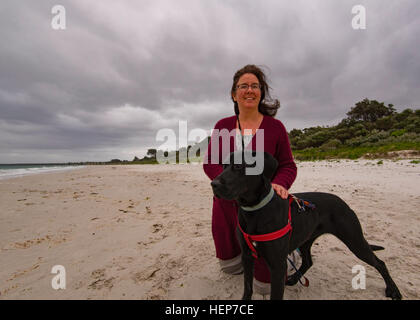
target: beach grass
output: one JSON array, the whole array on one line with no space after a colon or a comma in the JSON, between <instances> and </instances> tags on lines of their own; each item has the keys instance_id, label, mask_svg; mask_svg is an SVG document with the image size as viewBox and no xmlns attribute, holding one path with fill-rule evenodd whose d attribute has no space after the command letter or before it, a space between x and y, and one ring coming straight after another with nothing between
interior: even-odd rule
<instances>
[{"instance_id":1,"label":"beach grass","mask_svg":"<svg viewBox=\"0 0 420 320\"><path fill-rule=\"evenodd\" d=\"M302 150L293 150L293 155L296 160L307 161L319 160L338 159L357 159L367 155L372 158L379 158L388 157L387 154L389 152L405 150L415 150L420 152L420 142L413 142L405 141L403 142L396 142L385 145L364 147L366 146L354 147L344 147L328 150L323 150L319 148L310 148Z\"/></svg>"}]
</instances>

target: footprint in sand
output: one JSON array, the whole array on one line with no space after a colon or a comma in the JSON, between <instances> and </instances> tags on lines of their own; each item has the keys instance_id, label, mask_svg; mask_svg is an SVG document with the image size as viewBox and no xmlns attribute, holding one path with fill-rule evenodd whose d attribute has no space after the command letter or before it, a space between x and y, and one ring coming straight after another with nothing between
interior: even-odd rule
<instances>
[{"instance_id":1,"label":"footprint in sand","mask_svg":"<svg viewBox=\"0 0 420 320\"><path fill-rule=\"evenodd\" d=\"M137 284L143 281L148 280L154 277L157 272L160 271L160 268L159 268L152 266L143 271L137 272L132 276L132 280Z\"/></svg>"},{"instance_id":2,"label":"footprint in sand","mask_svg":"<svg viewBox=\"0 0 420 320\"><path fill-rule=\"evenodd\" d=\"M96 269L98 270L94 270L91 274L91 278L95 279L94 280L93 282L88 285L88 289L94 289L98 290L103 288L107 288L110 289L114 286L115 277L113 277L106 279L105 274L105 269Z\"/></svg>"},{"instance_id":3,"label":"footprint in sand","mask_svg":"<svg viewBox=\"0 0 420 320\"><path fill-rule=\"evenodd\" d=\"M163 225L161 224L154 224L153 227L153 231L151 232L156 233L163 229Z\"/></svg>"}]
</instances>

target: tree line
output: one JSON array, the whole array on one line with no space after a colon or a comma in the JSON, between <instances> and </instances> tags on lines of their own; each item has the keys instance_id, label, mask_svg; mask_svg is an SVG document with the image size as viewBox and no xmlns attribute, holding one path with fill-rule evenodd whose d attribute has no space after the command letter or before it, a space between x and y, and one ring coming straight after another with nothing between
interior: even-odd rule
<instances>
[{"instance_id":1,"label":"tree line","mask_svg":"<svg viewBox=\"0 0 420 320\"><path fill-rule=\"evenodd\" d=\"M302 129L294 129L290 131L289 136L292 149L296 158L301 160L335 158L357 158L366 153L374 153L383 154L384 152L408 149L420 150L420 109L415 110L408 108L401 112L397 112L392 104L385 105L384 102L379 102L375 100L369 100L367 98L357 103L346 113L347 117L341 121L338 125L332 126L320 126Z\"/></svg>"}]
</instances>

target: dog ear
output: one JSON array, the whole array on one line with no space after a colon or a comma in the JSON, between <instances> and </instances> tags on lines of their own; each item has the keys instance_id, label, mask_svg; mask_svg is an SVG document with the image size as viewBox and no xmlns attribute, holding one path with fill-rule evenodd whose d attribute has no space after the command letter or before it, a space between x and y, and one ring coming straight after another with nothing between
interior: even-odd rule
<instances>
[{"instance_id":1,"label":"dog ear","mask_svg":"<svg viewBox=\"0 0 420 320\"><path fill-rule=\"evenodd\" d=\"M264 166L263 175L270 181L271 181L273 176L276 172L277 170L278 162L270 153L266 152L264 152Z\"/></svg>"}]
</instances>

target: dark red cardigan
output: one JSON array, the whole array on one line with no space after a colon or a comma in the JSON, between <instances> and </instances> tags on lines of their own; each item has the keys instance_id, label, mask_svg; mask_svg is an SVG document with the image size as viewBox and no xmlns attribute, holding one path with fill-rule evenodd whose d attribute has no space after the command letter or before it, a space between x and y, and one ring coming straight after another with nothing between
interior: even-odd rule
<instances>
[{"instance_id":1,"label":"dark red cardigan","mask_svg":"<svg viewBox=\"0 0 420 320\"><path fill-rule=\"evenodd\" d=\"M272 117L263 115L264 117L259 129L264 129L264 151L265 151L273 155L278 161L278 169L271 183L279 184L289 190L296 177L297 173L297 168L292 155L287 132L283 124L278 120ZM212 180L216 177L223 171L222 162L222 157L227 156L222 154L222 143L219 143L219 164L211 164L209 159L211 159L211 141L210 141L207 152L204 158L203 168L207 176ZM217 122L214 129L227 129L230 131L236 128L236 116L225 118ZM236 150L235 138L232 135L230 142L230 153ZM250 144L252 144L252 150L255 150L256 142L255 135ZM212 139L215 139L214 133Z\"/></svg>"}]
</instances>

